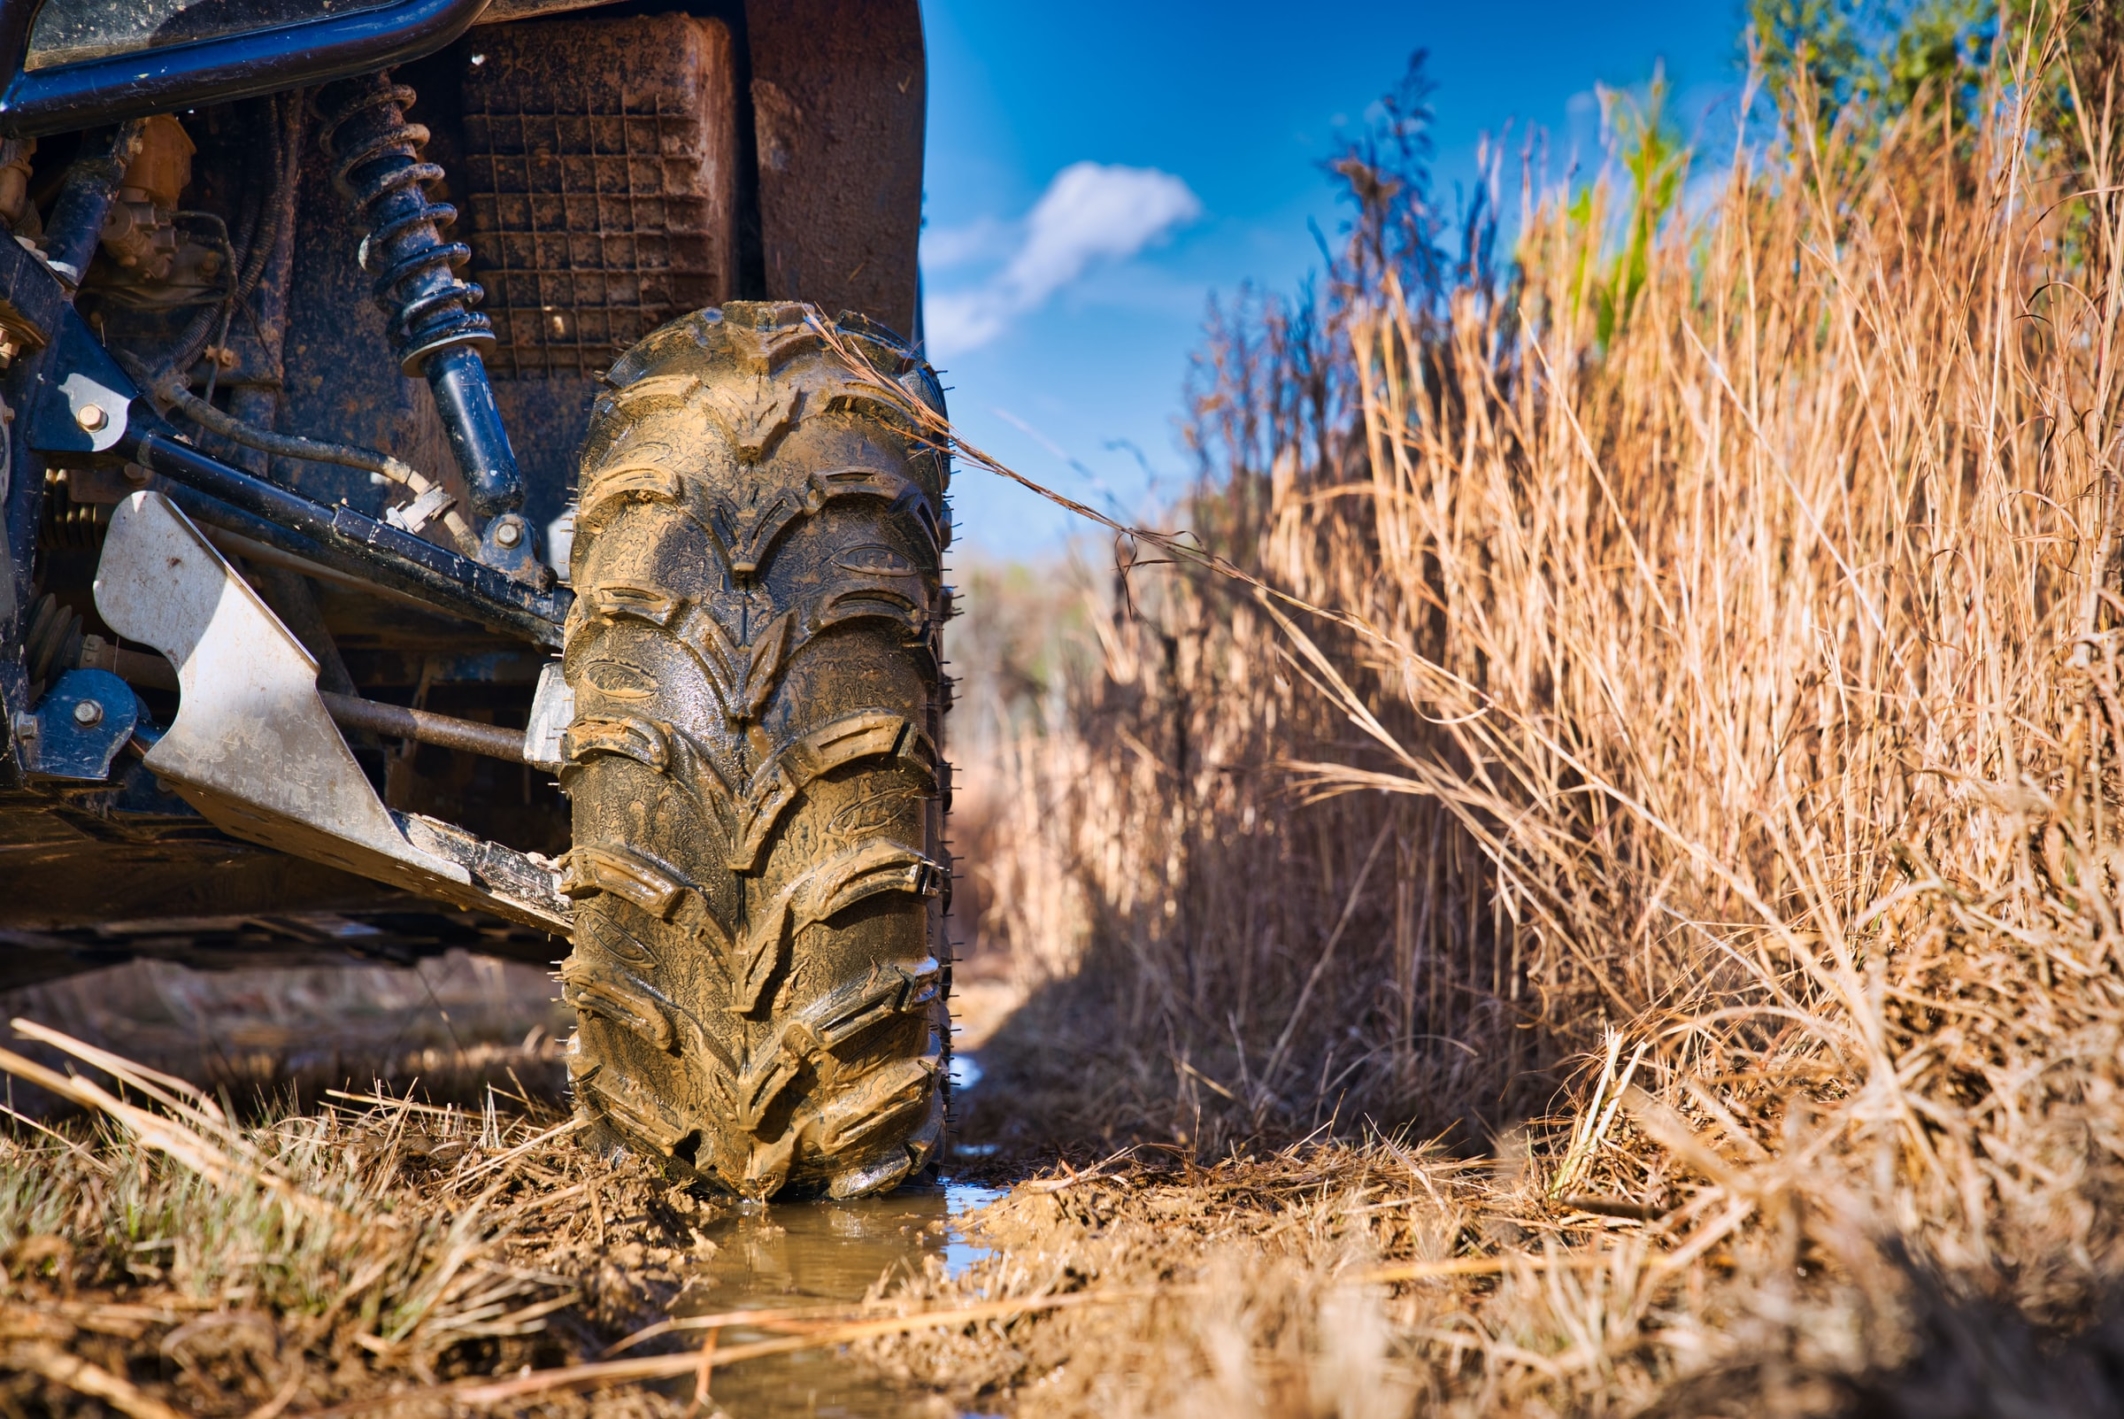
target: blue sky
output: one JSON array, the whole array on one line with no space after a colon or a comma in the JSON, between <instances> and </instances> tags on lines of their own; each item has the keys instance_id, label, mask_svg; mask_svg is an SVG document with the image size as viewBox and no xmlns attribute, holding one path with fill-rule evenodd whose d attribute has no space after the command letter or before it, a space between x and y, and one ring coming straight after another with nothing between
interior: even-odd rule
<instances>
[{"instance_id":1,"label":"blue sky","mask_svg":"<svg viewBox=\"0 0 2124 1419\"><path fill-rule=\"evenodd\" d=\"M1180 491L1189 471L1175 434L1183 380L1210 294L1232 295L1245 283L1287 293L1320 261L1308 219L1332 237L1342 216L1318 163L1400 77L1411 50L1428 49L1441 190L1473 180L1478 142L1511 126L1513 153L1529 123L1548 134L1551 177L1600 157L1595 85L1637 86L1663 61L1685 132L1739 88L1739 0L1491 4L1146 0L1041 4L1018 0L922 0L930 68L924 257L929 334L957 422L972 441L1057 490L1139 517ZM953 498L962 546L993 557L1030 558L1059 549L1078 527L1060 510L983 472L965 470Z\"/></svg>"}]
</instances>

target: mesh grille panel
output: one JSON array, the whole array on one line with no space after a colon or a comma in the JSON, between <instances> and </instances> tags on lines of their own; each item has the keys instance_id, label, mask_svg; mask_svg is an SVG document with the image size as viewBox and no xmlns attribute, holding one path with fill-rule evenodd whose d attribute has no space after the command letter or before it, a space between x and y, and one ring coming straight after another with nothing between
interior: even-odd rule
<instances>
[{"instance_id":1,"label":"mesh grille panel","mask_svg":"<svg viewBox=\"0 0 2124 1419\"><path fill-rule=\"evenodd\" d=\"M657 324L728 298L734 256L731 93L727 34L718 22L664 16L512 26L483 41L484 61L465 72L465 169L475 276L484 287L498 342L489 365L497 376L597 373Z\"/></svg>"}]
</instances>

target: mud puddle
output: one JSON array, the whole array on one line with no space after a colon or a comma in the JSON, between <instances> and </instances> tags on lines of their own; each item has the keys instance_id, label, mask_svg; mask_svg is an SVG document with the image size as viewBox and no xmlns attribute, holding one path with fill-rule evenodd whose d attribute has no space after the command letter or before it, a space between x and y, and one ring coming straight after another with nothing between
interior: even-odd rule
<instances>
[{"instance_id":1,"label":"mud puddle","mask_svg":"<svg viewBox=\"0 0 2124 1419\"><path fill-rule=\"evenodd\" d=\"M928 1257L939 1256L954 1274L984 1252L963 1239L961 1217L1001 1195L990 1188L945 1182L846 1203L808 1202L767 1205L726 1218L705 1229L718 1250L694 1266L673 1317L856 1302L889 1269L900 1267L919 1273ZM892 1385L829 1351L756 1360L713 1376L713 1403L730 1419L888 1419L951 1414L932 1397ZM774 1338L771 1332L733 1325L720 1331L719 1348Z\"/></svg>"}]
</instances>

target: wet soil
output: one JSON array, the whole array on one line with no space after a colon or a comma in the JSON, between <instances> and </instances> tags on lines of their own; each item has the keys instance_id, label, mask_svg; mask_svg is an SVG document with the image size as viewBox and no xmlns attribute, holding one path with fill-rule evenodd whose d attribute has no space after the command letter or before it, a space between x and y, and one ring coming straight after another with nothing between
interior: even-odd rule
<instances>
[{"instance_id":1,"label":"wet soil","mask_svg":"<svg viewBox=\"0 0 2124 1419\"><path fill-rule=\"evenodd\" d=\"M141 1399L202 1415L248 1413L294 1383L282 1412L600 1360L608 1344L667 1318L752 1311L849 1311L884 1279L946 1284L986 1253L965 1241L964 1219L1023 1173L978 1144L946 1167L946 1179L851 1203L794 1200L761 1206L673 1195L669 1180L558 1140L522 1153L520 1145L565 1121L541 1074L552 1034L529 1027L550 1017L552 983L542 972L483 972L484 961L453 958L422 971L374 971L395 995L348 971L233 972L209 977L140 963L8 999L12 1014L47 1014L114 1052L145 1043L156 1067L226 1086L241 1099L278 1097L279 1082L314 1074L321 1104L291 1098L235 1125L247 1143L201 1141L202 1157L228 1146L255 1146L278 1158L296 1133L324 1141L289 1164L306 1187L389 1199L398 1221L421 1228L391 1285L419 1283L450 1220L476 1202L497 1229L423 1328L377 1360L351 1337L372 1327L348 1306L328 1334L299 1331L299 1292L343 1285L350 1252L321 1247L294 1271L216 1260L258 1250L250 1212L194 1206L195 1175L163 1155L101 1133L90 1148L35 1152L50 1141L26 1127L0 1132L0 1157L36 1175L0 1200L0 1374L22 1344L92 1361ZM939 1418L960 1413L931 1386L901 1386L855 1355L830 1348L718 1369L700 1419L796 1415ZM248 1379L173 1371L158 1345L200 1314L250 1315L274 1338L271 1361ZM574 1277L583 1300L521 1331L466 1344L452 1327L506 1275L508 1306L535 1308ZM554 1413L682 1414L693 1396L691 1375L669 1385L548 1395ZM136 1217L186 1261L181 1267L104 1245L114 1216ZM63 1377L0 1379L0 1411L17 1390L63 1404L75 1392ZM427 1086L462 1055L469 1108L451 1108ZM730 1324L717 1333L718 1350L788 1337L789 1331ZM702 1331L651 1338L635 1356L699 1346ZM963 1101L981 1076L975 1055L960 1053L952 1071ZM67 1315L19 1335L9 1327L56 1305ZM375 1240L356 1225L348 1248ZM520 1118L506 1104L531 1098Z\"/></svg>"},{"instance_id":2,"label":"wet soil","mask_svg":"<svg viewBox=\"0 0 2124 1419\"><path fill-rule=\"evenodd\" d=\"M921 1274L928 1259L937 1257L953 1276L986 1252L967 1243L959 1226L963 1215L1000 1195L989 1188L947 1181L851 1202L796 1202L751 1206L704 1228L716 1251L696 1265L671 1313L678 1317L856 1302L888 1272ZM713 1376L713 1402L730 1419L896 1419L954 1413L926 1392L895 1385L834 1352L810 1352L752 1362ZM774 1338L775 1332L733 1325L719 1332L718 1347Z\"/></svg>"}]
</instances>

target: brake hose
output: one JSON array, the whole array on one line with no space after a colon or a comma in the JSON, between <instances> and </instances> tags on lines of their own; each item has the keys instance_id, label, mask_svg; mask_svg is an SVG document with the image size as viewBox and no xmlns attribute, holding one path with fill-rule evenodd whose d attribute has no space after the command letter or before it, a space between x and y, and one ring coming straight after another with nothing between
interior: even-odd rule
<instances>
[{"instance_id":1,"label":"brake hose","mask_svg":"<svg viewBox=\"0 0 2124 1419\"><path fill-rule=\"evenodd\" d=\"M182 377L171 372L158 385L140 363L121 352L113 352L148 389L151 399L171 407L207 430L240 444L281 457L362 469L408 489L416 502L439 491L437 482L391 455L354 445L335 443L271 431L238 419L185 389ZM439 517L458 550L476 559L480 543L451 498L443 493Z\"/></svg>"}]
</instances>

